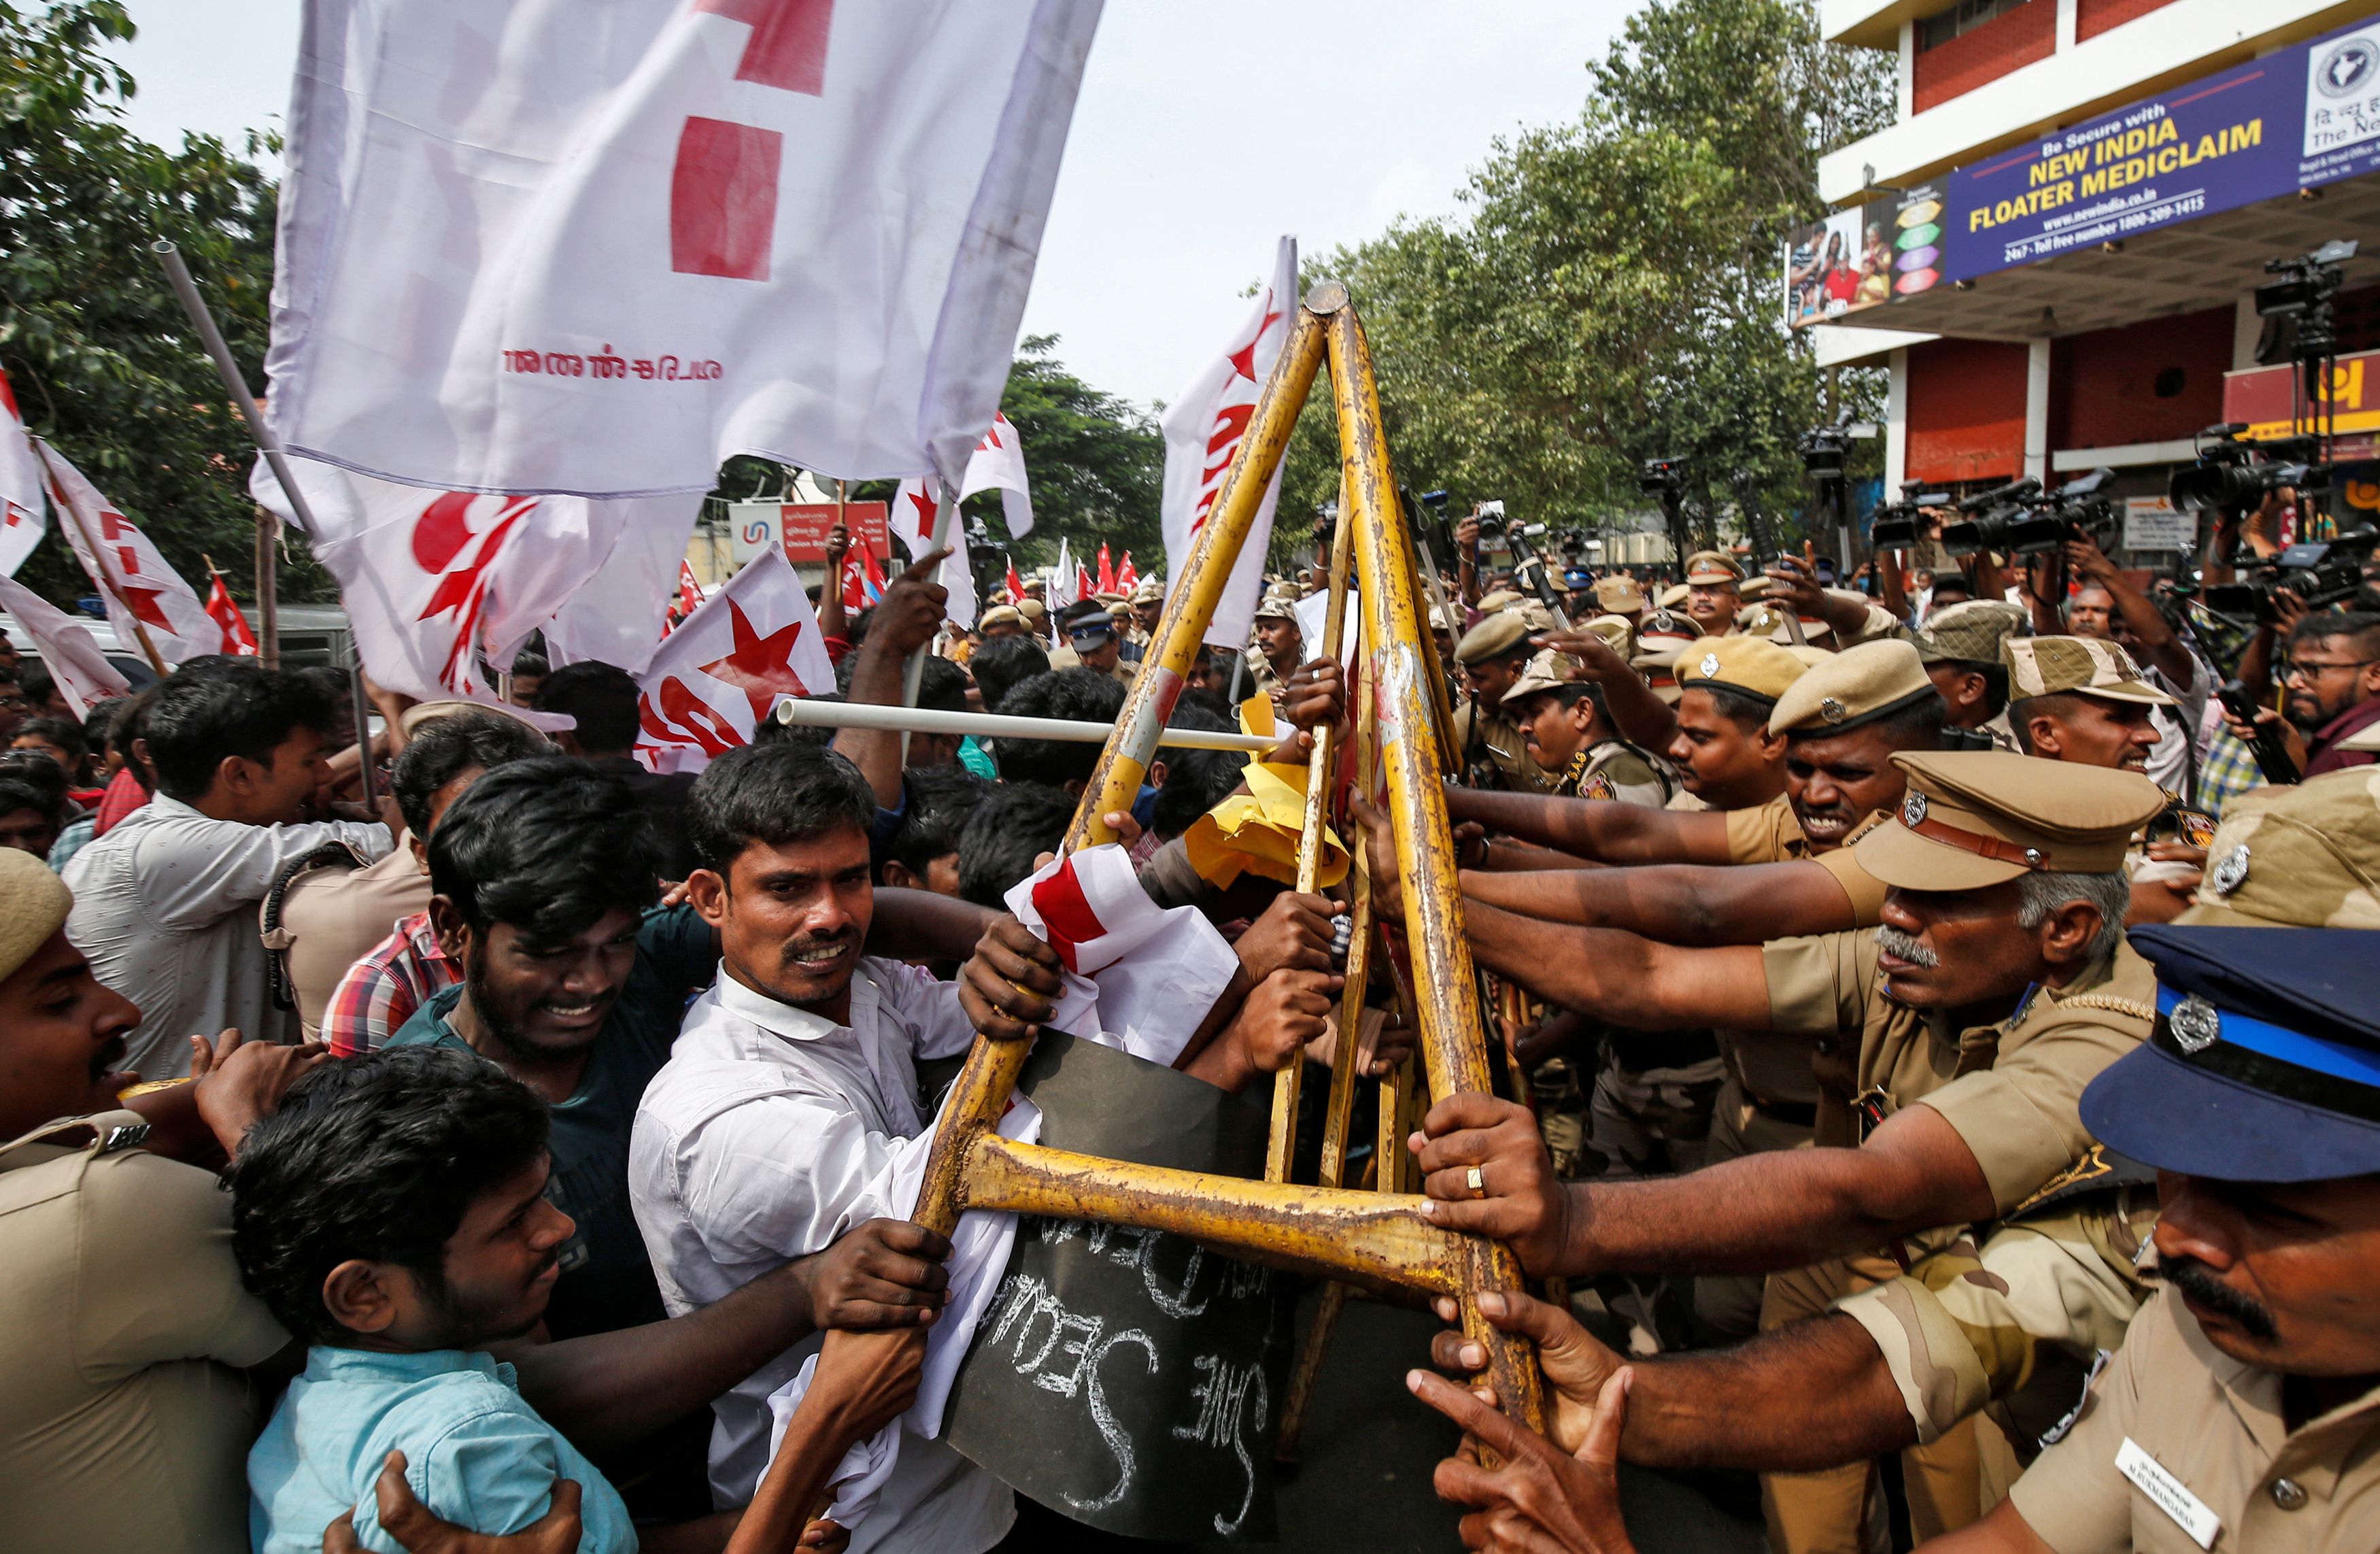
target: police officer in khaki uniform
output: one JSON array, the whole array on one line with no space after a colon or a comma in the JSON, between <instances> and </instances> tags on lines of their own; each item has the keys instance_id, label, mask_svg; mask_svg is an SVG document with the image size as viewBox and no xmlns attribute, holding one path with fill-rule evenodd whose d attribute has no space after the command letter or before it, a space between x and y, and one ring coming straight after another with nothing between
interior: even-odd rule
<instances>
[{"instance_id":1,"label":"police officer in khaki uniform","mask_svg":"<svg viewBox=\"0 0 2380 1554\"><path fill-rule=\"evenodd\" d=\"M230 1250L230 1200L209 1172L151 1152L152 1123L114 1099L133 1075L108 1072L139 1018L131 1003L97 984L63 933L72 896L37 857L0 851L0 1112L14 1141L0 1145L0 1544L30 1554L85 1549L192 1550L197 1554L237 1554L249 1548L245 1455L267 1401L242 1371L280 1353L290 1342L261 1304L243 1290Z\"/></svg>"},{"instance_id":2,"label":"police officer in khaki uniform","mask_svg":"<svg viewBox=\"0 0 2380 1554\"><path fill-rule=\"evenodd\" d=\"M2119 1348L2101 1354L2090 1389L2002 1504L1954 1538L1924 1546L1928 1554L2289 1554L2380 1548L2380 1305L2370 1296L2380 1265L2380 972L2358 929L2289 929L2260 934L2179 924L2136 930L2134 943L2157 974L2155 1035L2095 1077L2081 1098L2081 1116L2111 1149L2159 1170L2166 1197L2142 1270L2159 1289L2131 1323ZM1597 1361L1576 1366L1561 1348L1548 1350L1553 1440L1513 1428L1463 1390L1436 1377L1415 1379L1414 1390L1512 1463L1499 1473L1441 1463L1437 1483L1449 1499L1485 1511L1507 1548L1532 1538L1616 1554L1630 1548L1609 1471L1564 1471L1556 1455L1585 1451L1637 1456L1640 1420L1676 1412ZM1526 1312L1536 1328L1560 1338L1560 1319L1534 1304ZM1438 1351L1465 1370L1474 1361L1449 1334Z\"/></svg>"},{"instance_id":3,"label":"police officer in khaki uniform","mask_svg":"<svg viewBox=\"0 0 2380 1554\"><path fill-rule=\"evenodd\" d=\"M1593 586L1592 592L1597 609L1602 613L1626 618L1633 627L1639 624L1647 607L1647 601L1642 586L1632 577L1622 574L1613 574L1598 579Z\"/></svg>"},{"instance_id":4,"label":"police officer in khaki uniform","mask_svg":"<svg viewBox=\"0 0 2380 1554\"><path fill-rule=\"evenodd\" d=\"M1534 1142L1512 1126L1503 1102L1459 1096L1432 1111L1422 1163L1442 1222L1510 1240L1533 1273L1586 1275L1608 1269L1690 1272L1723 1266L1802 1269L1771 1281L1764 1326L1822 1310L1837 1296L1899 1272L1876 1244L1920 1254L2026 1201L2092 1147L2073 1108L2083 1083L2145 1037L2155 1014L2147 969L2122 946L2122 852L2132 830L2162 803L2155 785L2134 773L2068 767L1996 753L1900 754L1893 759L1909 775L1908 801L1855 844L1863 866L1892 888L1880 929L1718 949L1680 949L1614 930L1562 929L1465 903L1476 960L1554 1002L1647 1028L1697 1025L1800 1031L1814 1042L1822 1086L1852 1103L1857 1151L1819 1149L1648 1183L1557 1189ZM1982 1490L1970 1432L1959 1454L1912 1463L1911 1503L1929 1531L1972 1520ZM1771 1521L1776 1546L1793 1548L1790 1510Z\"/></svg>"},{"instance_id":5,"label":"police officer in khaki uniform","mask_svg":"<svg viewBox=\"0 0 2380 1554\"><path fill-rule=\"evenodd\" d=\"M1124 662L1121 655L1121 634L1109 609L1092 599L1063 607L1059 615L1059 625L1066 639L1066 648L1061 651L1071 656L1072 663L1061 662L1061 653L1051 654L1052 669L1080 666L1107 674L1129 688L1136 680L1137 665Z\"/></svg>"},{"instance_id":6,"label":"police officer in khaki uniform","mask_svg":"<svg viewBox=\"0 0 2380 1554\"><path fill-rule=\"evenodd\" d=\"M1744 604L1741 590L1744 578L1743 567L1731 556L1720 551L1701 551L1689 557L1683 585L1682 612L1694 621L1706 636L1722 636L1737 631L1736 618Z\"/></svg>"},{"instance_id":7,"label":"police officer in khaki uniform","mask_svg":"<svg viewBox=\"0 0 2380 1554\"><path fill-rule=\"evenodd\" d=\"M2024 633L2029 624L2022 607L1993 600L1978 600L1954 604L1930 616L1914 638L1928 675L1945 698L1947 728L1977 730L1991 741L1991 747L2022 753L2006 721L2009 694L2008 671L2002 657L2003 643Z\"/></svg>"},{"instance_id":8,"label":"police officer in khaki uniform","mask_svg":"<svg viewBox=\"0 0 2380 1554\"><path fill-rule=\"evenodd\" d=\"M1257 692L1276 697L1302 662L1303 640L1295 608L1297 596L1293 587L1277 586L1267 590L1255 611L1250 652L1245 656L1251 682Z\"/></svg>"},{"instance_id":9,"label":"police officer in khaki uniform","mask_svg":"<svg viewBox=\"0 0 2380 1554\"><path fill-rule=\"evenodd\" d=\"M1572 662L1550 650L1540 650L1526 661L1519 677L1500 698L1507 716L1521 727L1531 760L1554 776L1553 795L1604 800L1658 807L1667 803L1671 787L1667 776L1647 754L1621 736L1604 713L1593 684L1572 677Z\"/></svg>"},{"instance_id":10,"label":"police officer in khaki uniform","mask_svg":"<svg viewBox=\"0 0 2380 1554\"><path fill-rule=\"evenodd\" d=\"M1501 612L1488 615L1462 637L1454 652L1465 684L1468 702L1453 715L1456 742L1468 781L1534 795L1550 794L1559 781L1529 757L1524 735L1502 704L1504 697L1517 684L1534 651L1527 625L1516 614Z\"/></svg>"}]
</instances>

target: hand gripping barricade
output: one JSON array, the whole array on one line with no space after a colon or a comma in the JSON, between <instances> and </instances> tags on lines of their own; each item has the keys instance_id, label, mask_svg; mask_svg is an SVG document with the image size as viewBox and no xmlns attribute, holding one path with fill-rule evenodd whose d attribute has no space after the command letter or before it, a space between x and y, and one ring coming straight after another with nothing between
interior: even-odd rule
<instances>
[{"instance_id":1,"label":"hand gripping barricade","mask_svg":"<svg viewBox=\"0 0 2380 1554\"><path fill-rule=\"evenodd\" d=\"M1488 1379L1504 1412L1536 1428L1542 1426L1542 1386L1530 1345L1487 1324L1475 1306L1478 1293L1520 1288L1519 1262L1507 1247L1448 1231L1424 1216L1402 1140L1420 1104L1410 1072L1383 1086L1377 1192L1340 1187L1352 1117L1354 1038L1366 965L1378 936L1415 1025L1430 1099L1490 1087L1475 975L1463 930L1451 831L1439 779L1452 760L1446 688L1424 619L1414 547L1396 497L1368 346L1343 285L1325 281L1309 293L1259 399L1220 495L1166 605L1130 700L1102 752L1064 843L1068 850L1115 840L1100 817L1130 807L1318 370L1328 360L1342 452L1344 497L1332 561L1330 651L1336 652L1345 589L1356 587L1361 603L1357 759L1365 782L1384 784L1398 864L1410 906L1409 965L1371 921L1368 880L1358 858L1341 1060L1335 1065L1318 1187L1287 1182L1296 1109L1298 1065L1278 1076L1265 1181L1122 1162L1001 1138L994 1126L1016 1085L1031 1044L978 1038L953 1086L928 1156L916 1220L947 1234L965 1209L979 1208L1174 1232L1257 1263L1334 1279L1330 1314L1349 1285L1456 1298L1465 1331L1489 1354ZM1299 885L1312 890L1336 754L1330 732L1315 738ZM1313 1343L1299 1371L1310 1373L1321 1347ZM1292 1387L1292 1412L1312 1377Z\"/></svg>"}]
</instances>

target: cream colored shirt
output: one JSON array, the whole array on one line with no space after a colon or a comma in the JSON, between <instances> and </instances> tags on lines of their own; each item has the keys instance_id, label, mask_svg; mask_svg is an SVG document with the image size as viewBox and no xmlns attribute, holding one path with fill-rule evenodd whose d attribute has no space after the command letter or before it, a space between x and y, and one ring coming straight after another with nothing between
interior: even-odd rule
<instances>
[{"instance_id":1,"label":"cream colored shirt","mask_svg":"<svg viewBox=\"0 0 2380 1554\"><path fill-rule=\"evenodd\" d=\"M101 1549L159 1554L245 1554L249 1546L245 1456L262 1415L262 1400L242 1369L271 1357L290 1342L259 1301L243 1290L230 1248L231 1200L210 1173L139 1149L140 1118L121 1111L55 1124L0 1148L0 1543L14 1554L81 1554Z\"/></svg>"},{"instance_id":2,"label":"cream colored shirt","mask_svg":"<svg viewBox=\"0 0 2380 1554\"><path fill-rule=\"evenodd\" d=\"M2117 1467L2128 1444L2142 1452L2218 1521L2209 1554L2365 1554L2380 1547L2380 1389L2290 1433L2283 1421L2281 1376L2235 1361L2212 1346L2180 1301L2167 1289L2151 1298L2097 1381L2070 1433L2043 1454L2013 1487L2010 1497L2030 1529L2058 1554L2199 1554L2201 1546L2167 1510Z\"/></svg>"}]
</instances>

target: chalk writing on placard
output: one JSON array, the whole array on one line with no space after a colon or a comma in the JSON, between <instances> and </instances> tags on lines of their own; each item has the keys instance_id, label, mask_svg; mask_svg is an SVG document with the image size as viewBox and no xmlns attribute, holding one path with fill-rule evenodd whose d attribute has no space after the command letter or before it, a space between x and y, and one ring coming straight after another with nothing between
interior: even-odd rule
<instances>
[{"instance_id":1,"label":"chalk writing on placard","mask_svg":"<svg viewBox=\"0 0 2380 1554\"><path fill-rule=\"evenodd\" d=\"M1174 1234L1143 1229L1023 1217L1013 1254L953 1390L946 1430L951 1444L1028 1497L1070 1517L1125 1536L1179 1540L1267 1540L1273 1535L1273 1413L1285 1385L1290 1332L1282 1280ZM1261 1169L1266 1115L1207 1086L1089 1043L1075 1043L1053 1071L1053 1052L1038 1050L1026 1071L1052 1147L1121 1154L1133 1147L1170 1166L1252 1173Z\"/></svg>"}]
</instances>

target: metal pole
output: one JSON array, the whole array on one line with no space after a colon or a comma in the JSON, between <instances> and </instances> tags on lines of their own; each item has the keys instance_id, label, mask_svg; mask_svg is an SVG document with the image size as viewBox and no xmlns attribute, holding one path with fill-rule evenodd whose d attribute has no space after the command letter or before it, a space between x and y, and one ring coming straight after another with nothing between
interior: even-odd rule
<instances>
[{"instance_id":1,"label":"metal pole","mask_svg":"<svg viewBox=\"0 0 2380 1554\"><path fill-rule=\"evenodd\" d=\"M1342 519L1359 525L1355 549L1366 649L1380 692L1379 728L1395 850L1407 904L1407 932L1414 954L1421 1050L1434 1096L1489 1092L1490 1083L1446 800L1435 757L1418 733L1432 718L1420 651L1435 651L1421 617L1411 540L1399 511L1373 366L1359 322L1351 309L1340 308L1329 321L1330 370L1351 509ZM1505 1413L1537 1428L1544 1414L1542 1386L1531 1344L1488 1323L1475 1305L1479 1291L1522 1289L1521 1267L1508 1246L1474 1242L1472 1279L1461 1300L1463 1330L1489 1355L1488 1377Z\"/></svg>"},{"instance_id":2,"label":"metal pole","mask_svg":"<svg viewBox=\"0 0 2380 1554\"><path fill-rule=\"evenodd\" d=\"M932 531L927 547L929 553L947 549L954 529L958 502L954 489L948 482L940 482L939 489L941 497ZM903 706L916 708L921 686L924 662L931 649L930 641L916 650L905 670ZM902 759L905 768L908 750L908 733L905 730L902 736Z\"/></svg>"},{"instance_id":3,"label":"metal pole","mask_svg":"<svg viewBox=\"0 0 2380 1554\"><path fill-rule=\"evenodd\" d=\"M248 425L253 440L269 463L301 528L310 536L316 531L310 507L276 437L269 428L175 243L162 238L152 247L215 366L227 392ZM256 552L257 597L261 635L261 656L266 667L278 667L280 659L277 625L277 581L273 545L277 521L264 522L269 515L261 507Z\"/></svg>"},{"instance_id":4,"label":"metal pole","mask_svg":"<svg viewBox=\"0 0 2380 1554\"><path fill-rule=\"evenodd\" d=\"M358 775L360 803L369 809L375 802L375 777L371 750L371 732L370 726L370 701L366 690L364 672L358 651L349 671L349 686L357 725L357 742L359 759Z\"/></svg>"},{"instance_id":5,"label":"metal pole","mask_svg":"<svg viewBox=\"0 0 2380 1554\"><path fill-rule=\"evenodd\" d=\"M783 725L967 735L982 738L1013 737L1102 744L1112 736L1115 725L1101 722L835 702L786 697L778 701L771 716ZM1262 754L1274 748L1278 741L1266 736L1169 727L1160 732L1160 744L1166 747Z\"/></svg>"}]
</instances>

